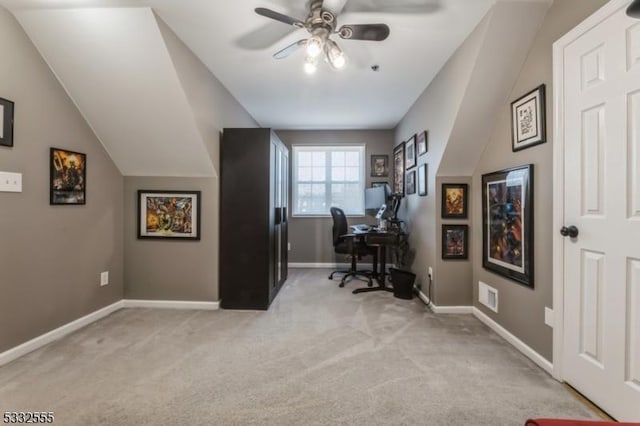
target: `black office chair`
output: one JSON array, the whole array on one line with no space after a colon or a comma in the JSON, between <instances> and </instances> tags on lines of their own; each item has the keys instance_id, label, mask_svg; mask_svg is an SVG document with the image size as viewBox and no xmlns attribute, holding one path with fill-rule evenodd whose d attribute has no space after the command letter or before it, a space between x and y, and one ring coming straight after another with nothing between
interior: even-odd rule
<instances>
[{"instance_id":1,"label":"black office chair","mask_svg":"<svg viewBox=\"0 0 640 426\"><path fill-rule=\"evenodd\" d=\"M372 271L362 271L357 270L357 259L361 259L363 256L372 255L374 258L374 272L377 261L377 252L376 248L367 246L364 242L356 238L355 234L349 233L348 223L344 211L336 207L331 207L330 211L333 219L333 229L332 227L334 249L335 253L347 255L351 257L351 267L347 270L338 270L334 271L330 274L329 279L333 279L334 274L344 274L341 280L340 287L344 287L347 278L351 277L367 280L370 287L373 283L372 278L375 273Z\"/></svg>"}]
</instances>

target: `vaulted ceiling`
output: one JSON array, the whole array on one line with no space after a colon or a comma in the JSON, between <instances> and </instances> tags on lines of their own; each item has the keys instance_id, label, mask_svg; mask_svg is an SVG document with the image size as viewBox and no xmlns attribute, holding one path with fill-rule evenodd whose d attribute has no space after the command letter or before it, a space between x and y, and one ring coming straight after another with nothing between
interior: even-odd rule
<instances>
[{"instance_id":1,"label":"vaulted ceiling","mask_svg":"<svg viewBox=\"0 0 640 426\"><path fill-rule=\"evenodd\" d=\"M309 37L308 32L258 15L253 11L257 7L265 7L302 20L308 15L309 0L0 0L0 4L12 11L119 167L124 175L207 176L216 174L211 161L162 35L157 20L164 21L261 126L282 129L394 128L451 55L492 7L497 0L324 0L324 7L338 14L338 24L386 23L390 28L390 36L382 42L335 39L350 59L345 69L338 71L321 62L317 74L307 75L303 70L305 52L297 52L282 60L273 59L272 54L298 40ZM544 0L500 0L505 1L548 1Z\"/></svg>"}]
</instances>

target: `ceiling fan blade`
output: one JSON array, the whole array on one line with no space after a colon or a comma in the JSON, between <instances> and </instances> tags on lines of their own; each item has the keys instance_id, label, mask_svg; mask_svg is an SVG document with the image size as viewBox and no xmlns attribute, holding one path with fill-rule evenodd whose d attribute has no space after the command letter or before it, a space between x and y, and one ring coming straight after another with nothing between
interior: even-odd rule
<instances>
[{"instance_id":1,"label":"ceiling fan blade","mask_svg":"<svg viewBox=\"0 0 640 426\"><path fill-rule=\"evenodd\" d=\"M302 21L274 11L266 8L256 8L255 12L260 15L280 22L300 28L304 28L304 23Z\"/></svg>"},{"instance_id":2,"label":"ceiling fan blade","mask_svg":"<svg viewBox=\"0 0 640 426\"><path fill-rule=\"evenodd\" d=\"M293 53L303 46L306 45L307 41L306 39L303 39L293 43L281 50L275 53L273 56L276 59L282 59L286 58Z\"/></svg>"},{"instance_id":3,"label":"ceiling fan blade","mask_svg":"<svg viewBox=\"0 0 640 426\"><path fill-rule=\"evenodd\" d=\"M341 38L346 39L376 41L383 41L390 35L390 28L385 24L359 24L355 25L343 25L337 32Z\"/></svg>"},{"instance_id":4,"label":"ceiling fan blade","mask_svg":"<svg viewBox=\"0 0 640 426\"><path fill-rule=\"evenodd\" d=\"M629 17L636 18L640 18L640 0L634 0L629 6L626 11L626 13Z\"/></svg>"}]
</instances>

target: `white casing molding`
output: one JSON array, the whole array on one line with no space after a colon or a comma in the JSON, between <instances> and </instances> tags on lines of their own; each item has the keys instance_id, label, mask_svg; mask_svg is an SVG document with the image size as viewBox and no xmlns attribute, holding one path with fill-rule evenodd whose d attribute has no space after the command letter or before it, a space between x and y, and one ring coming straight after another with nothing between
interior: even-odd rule
<instances>
[{"instance_id":1,"label":"white casing molding","mask_svg":"<svg viewBox=\"0 0 640 426\"><path fill-rule=\"evenodd\" d=\"M628 0L611 0L593 14L562 37L553 44L553 111L554 117L553 140L553 221L552 235L553 265L553 306L554 316L553 339L553 370L551 374L556 380L563 381L562 365L564 340L564 245L565 239L559 234L559 230L564 226L564 194L565 181L564 174L565 124L564 115L565 111L564 104L564 50L577 39L613 14L628 4Z\"/></svg>"},{"instance_id":2,"label":"white casing molding","mask_svg":"<svg viewBox=\"0 0 640 426\"><path fill-rule=\"evenodd\" d=\"M0 353L0 366L4 365L26 354L35 350L78 330L123 308L123 301L121 300L99 310L71 322L55 329L19 345L4 352Z\"/></svg>"},{"instance_id":3,"label":"white casing molding","mask_svg":"<svg viewBox=\"0 0 640 426\"><path fill-rule=\"evenodd\" d=\"M473 315L521 352L546 372L551 375L553 374L553 364L521 340L485 314L479 309L473 306Z\"/></svg>"}]
</instances>

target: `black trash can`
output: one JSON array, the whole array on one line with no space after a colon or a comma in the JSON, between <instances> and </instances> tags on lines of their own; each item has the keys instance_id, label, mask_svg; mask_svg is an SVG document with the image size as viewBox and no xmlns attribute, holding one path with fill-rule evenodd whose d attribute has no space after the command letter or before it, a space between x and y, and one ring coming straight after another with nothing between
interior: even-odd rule
<instances>
[{"instance_id":1,"label":"black trash can","mask_svg":"<svg viewBox=\"0 0 640 426\"><path fill-rule=\"evenodd\" d=\"M390 280L393 286L394 297L409 300L413 298L413 286L416 276L416 275L411 272L398 269L394 268L389 268L390 274Z\"/></svg>"}]
</instances>

